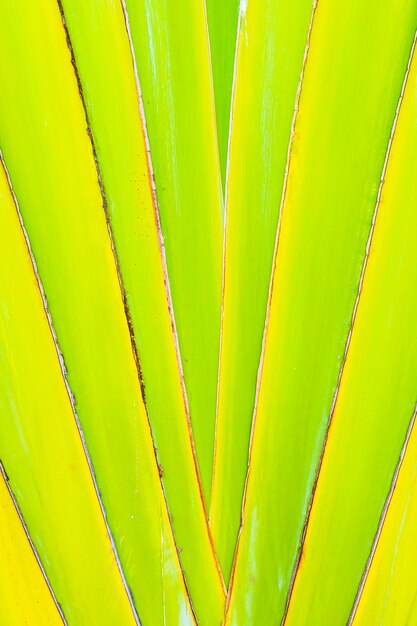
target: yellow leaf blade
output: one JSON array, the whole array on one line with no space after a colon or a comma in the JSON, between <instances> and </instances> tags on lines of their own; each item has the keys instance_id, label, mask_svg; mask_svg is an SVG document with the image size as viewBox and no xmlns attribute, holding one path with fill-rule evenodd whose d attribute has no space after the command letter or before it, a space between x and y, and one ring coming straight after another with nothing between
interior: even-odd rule
<instances>
[{"instance_id":1,"label":"yellow leaf blade","mask_svg":"<svg viewBox=\"0 0 417 626\"><path fill-rule=\"evenodd\" d=\"M136 622L120 573L104 520L60 366L55 346L17 212L4 170L0 167L0 384L0 457L9 478L9 482L56 597L70 623L86 622L97 626L108 619L126 626L134 626Z\"/></svg>"},{"instance_id":2,"label":"yellow leaf blade","mask_svg":"<svg viewBox=\"0 0 417 626\"><path fill-rule=\"evenodd\" d=\"M9 95L0 102L0 142L35 258L59 344L66 365L68 381L76 400L76 407L118 553L140 617L145 623L153 620L162 623L164 619L194 623L168 515L143 399L113 253L83 108L72 66L58 4L45 0L32 4L19 1L0 5L0 75L3 88Z\"/></svg>"},{"instance_id":3,"label":"yellow leaf blade","mask_svg":"<svg viewBox=\"0 0 417 626\"><path fill-rule=\"evenodd\" d=\"M283 618L324 442L356 300L385 157L417 22L417 3L392 1L362 3L358 0L340 5L328 0L319 0L315 12L294 132L277 250L263 365L256 413L243 519L226 624L241 623L250 624L279 621ZM339 615L346 609L347 595L334 602L331 609ZM318 603L308 623L320 622ZM319 587L311 577L309 594ZM305 611L312 610L306 600Z\"/></svg>"},{"instance_id":4,"label":"yellow leaf blade","mask_svg":"<svg viewBox=\"0 0 417 626\"><path fill-rule=\"evenodd\" d=\"M296 626L326 619L334 623L347 622L370 553L381 515L416 403L417 331L415 320L415 302L411 294L417 293L417 249L415 245L417 234L417 159L415 155L417 99L417 61L413 43L411 69L406 73L405 88L394 124L386 167L382 177L381 193L356 315L312 507L301 560L289 606L286 624ZM381 623L378 619L367 623Z\"/></svg>"},{"instance_id":5,"label":"yellow leaf blade","mask_svg":"<svg viewBox=\"0 0 417 626\"><path fill-rule=\"evenodd\" d=\"M35 623L42 624L46 626L62 626L63 622L34 553L26 535L20 519L6 485L4 474L1 471L0 480L0 587L2 591L2 600L0 604L0 622L9 626L17 626L26 623L29 618Z\"/></svg>"},{"instance_id":6,"label":"yellow leaf blade","mask_svg":"<svg viewBox=\"0 0 417 626\"><path fill-rule=\"evenodd\" d=\"M293 116L312 10L311 0L284 3L277 0L264 0L249 3L240 20L235 79L226 206L225 265L223 311L213 487L210 511L211 528L225 578L229 579L240 520L242 499L247 468L252 417L255 402L257 374L261 351L274 249Z\"/></svg>"},{"instance_id":7,"label":"yellow leaf blade","mask_svg":"<svg viewBox=\"0 0 417 626\"><path fill-rule=\"evenodd\" d=\"M188 410L178 363L159 241L155 201L153 196L132 57L120 0L97 4L94 0L63 0L62 8L89 123L121 276L143 382L147 411L152 428L162 480L177 545L181 550L179 556L197 617L209 622L220 620L224 609L225 595L211 541L188 424ZM212 600L207 604L206 595L208 587L212 590Z\"/></svg>"}]
</instances>

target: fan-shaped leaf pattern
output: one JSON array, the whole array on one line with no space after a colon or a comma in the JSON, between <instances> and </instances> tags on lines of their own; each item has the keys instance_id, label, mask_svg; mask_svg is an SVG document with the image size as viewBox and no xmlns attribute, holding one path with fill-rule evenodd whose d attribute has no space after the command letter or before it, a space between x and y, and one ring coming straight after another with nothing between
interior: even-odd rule
<instances>
[{"instance_id":1,"label":"fan-shaped leaf pattern","mask_svg":"<svg viewBox=\"0 0 417 626\"><path fill-rule=\"evenodd\" d=\"M416 486L417 332L414 319L417 288L416 205L417 62L415 56L417 0L330 1L326 0L49 0L0 0L0 541L0 626L95 626L245 626L281 623L290 626L402 625L415 623L417 585L412 573L415 554Z\"/></svg>"}]
</instances>

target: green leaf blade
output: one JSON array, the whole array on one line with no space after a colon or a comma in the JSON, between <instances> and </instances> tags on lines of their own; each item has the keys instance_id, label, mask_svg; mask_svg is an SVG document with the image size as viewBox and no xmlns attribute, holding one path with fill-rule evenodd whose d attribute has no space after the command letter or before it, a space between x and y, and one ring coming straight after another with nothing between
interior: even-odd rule
<instances>
[{"instance_id":1,"label":"green leaf blade","mask_svg":"<svg viewBox=\"0 0 417 626\"><path fill-rule=\"evenodd\" d=\"M156 190L169 277L194 441L206 503L209 502L212 478L221 310L222 274L223 206L205 6L202 0L188 0L179 4L163 0L139 3L126 0L126 6L142 94L156 185Z\"/></svg>"},{"instance_id":2,"label":"green leaf blade","mask_svg":"<svg viewBox=\"0 0 417 626\"><path fill-rule=\"evenodd\" d=\"M225 594L212 545L189 430L186 400L182 386L166 286L160 247L155 203L147 160L146 147L132 58L121 3L117 0L97 6L93 0L63 0L62 5L85 103L95 149L130 320L134 336L144 389L147 411L152 428L162 480L177 546L181 548L179 556L197 617L212 622L220 621L224 610ZM206 603L206 591L209 587L212 591L212 602Z\"/></svg>"},{"instance_id":3,"label":"green leaf blade","mask_svg":"<svg viewBox=\"0 0 417 626\"><path fill-rule=\"evenodd\" d=\"M407 2L362 3L356 2L341 6L324 0L319 0L314 18L295 129L279 238L269 320L254 432L242 532L239 544L226 624L243 622L249 624L282 619L299 548L350 326L387 147L415 30L416 4Z\"/></svg>"},{"instance_id":4,"label":"green leaf blade","mask_svg":"<svg viewBox=\"0 0 417 626\"><path fill-rule=\"evenodd\" d=\"M102 513L60 366L55 345L24 236L2 164L0 174L0 217L1 221L0 272L0 457L9 479L9 486L14 494L51 585L69 624L89 623L97 626L107 620L117 621L124 626L133 626L137 623L122 580ZM8 604L2 602L4 611Z\"/></svg>"},{"instance_id":5,"label":"green leaf blade","mask_svg":"<svg viewBox=\"0 0 417 626\"><path fill-rule=\"evenodd\" d=\"M166 619L193 624L194 619L183 577L169 519L145 409L105 214L84 113L57 4L43 0L35 6L20 2L0 6L1 53L0 68L1 81L10 96L0 103L0 141L46 295L49 309L67 370L68 381L76 399L76 407L110 526L125 574L143 623L162 622ZM13 68L7 61L14 58Z\"/></svg>"},{"instance_id":6,"label":"green leaf blade","mask_svg":"<svg viewBox=\"0 0 417 626\"><path fill-rule=\"evenodd\" d=\"M308 526L301 560L290 601L286 625L318 623L325 616L333 623L347 622L378 528L379 522L415 409L417 394L415 374L417 366L417 333L415 321L415 301L413 295L417 293L417 250L414 244L417 234L417 222L415 208L417 197L417 160L415 154L417 100L416 95L417 59L414 58L394 129L386 168L383 175L382 190L356 315ZM375 616L371 623L384 623ZM404 618L390 623L406 623Z\"/></svg>"},{"instance_id":7,"label":"green leaf blade","mask_svg":"<svg viewBox=\"0 0 417 626\"><path fill-rule=\"evenodd\" d=\"M225 270L222 332L213 490L210 511L211 527L225 578L229 579L240 521L242 499L247 469L251 424L255 400L257 374L261 351L274 249L292 122L312 9L311 0L288 3L268 0L249 4L240 21L239 42L237 54L226 212Z\"/></svg>"},{"instance_id":8,"label":"green leaf blade","mask_svg":"<svg viewBox=\"0 0 417 626\"><path fill-rule=\"evenodd\" d=\"M226 183L226 176L228 144L231 107L232 89L237 35L238 31L239 0L207 0L206 4L210 43L214 93L216 106L216 122L219 148L220 164L223 186L224 190Z\"/></svg>"}]
</instances>

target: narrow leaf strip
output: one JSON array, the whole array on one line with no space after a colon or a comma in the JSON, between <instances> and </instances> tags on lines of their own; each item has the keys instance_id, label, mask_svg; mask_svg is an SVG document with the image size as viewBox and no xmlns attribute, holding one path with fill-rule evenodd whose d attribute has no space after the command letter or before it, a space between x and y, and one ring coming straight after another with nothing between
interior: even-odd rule
<instances>
[{"instance_id":1,"label":"narrow leaf strip","mask_svg":"<svg viewBox=\"0 0 417 626\"><path fill-rule=\"evenodd\" d=\"M0 584L1 592L0 615L0 623L11 626L28 623L29 618L32 624L41 624L45 626L60 626L64 623L26 534L5 481L5 475L1 471L0 480Z\"/></svg>"},{"instance_id":2,"label":"narrow leaf strip","mask_svg":"<svg viewBox=\"0 0 417 626\"><path fill-rule=\"evenodd\" d=\"M11 487L56 597L62 607L69 625L84 623L98 626L108 621L127 626L133 626L136 622L116 561L104 521L60 366L56 349L19 219L4 171L1 166L0 171L0 451L0 457L8 475Z\"/></svg>"},{"instance_id":3,"label":"narrow leaf strip","mask_svg":"<svg viewBox=\"0 0 417 626\"><path fill-rule=\"evenodd\" d=\"M412 429L398 477L395 483L392 495L388 505L387 514L380 529L370 567L360 592L350 624L357 626L373 623L384 624L403 624L416 622L417 614L416 598L417 588L415 577L411 574L414 570L417 555L415 529L417 522L417 432L414 427L415 421L413 420Z\"/></svg>"},{"instance_id":4,"label":"narrow leaf strip","mask_svg":"<svg viewBox=\"0 0 417 626\"><path fill-rule=\"evenodd\" d=\"M223 188L225 188L228 145L231 100L237 36L238 32L239 0L206 0L207 18L209 34L213 81L216 109L216 121Z\"/></svg>"},{"instance_id":5,"label":"narrow leaf strip","mask_svg":"<svg viewBox=\"0 0 417 626\"><path fill-rule=\"evenodd\" d=\"M380 178L417 22L417 2L391 0L337 4L329 0L319 0L316 9L294 133L279 236L262 373L254 429L242 530L238 547L226 624L247 624L272 623L282 619L304 526L349 331L377 197ZM343 611L343 601L333 597L333 610ZM346 496L335 480L334 485L342 498ZM316 580L311 579L310 593L317 587ZM322 542L329 540L326 532L321 532ZM303 605L307 612L310 607L306 600ZM357 437L354 428L349 437ZM309 624L316 622L311 614ZM340 542L347 538L341 533Z\"/></svg>"},{"instance_id":6,"label":"narrow leaf strip","mask_svg":"<svg viewBox=\"0 0 417 626\"><path fill-rule=\"evenodd\" d=\"M312 0L299 0L290 3L277 0L263 0L248 3L247 9L241 12L232 115L229 170L227 186L224 299L213 489L210 513L212 530L225 578L229 578L240 520L241 506L247 467L252 415L254 407L257 374L261 351L275 240L293 116L312 10Z\"/></svg>"},{"instance_id":7,"label":"narrow leaf strip","mask_svg":"<svg viewBox=\"0 0 417 626\"><path fill-rule=\"evenodd\" d=\"M417 292L417 249L415 245L417 234L417 218L415 208L417 200L417 159L415 154L417 99L416 83L417 63L414 59L401 106L385 174L375 227L354 326L312 508L300 565L289 607L286 624L297 626L326 619L335 624L347 622L375 535L417 397L416 369L417 365L417 328L415 322L415 296Z\"/></svg>"},{"instance_id":8,"label":"narrow leaf strip","mask_svg":"<svg viewBox=\"0 0 417 626\"><path fill-rule=\"evenodd\" d=\"M44 289L59 344L68 372L68 381L76 399L76 406L106 512L126 578L143 624L194 623L171 529L138 376L115 263L82 104L68 49L58 4L50 0L27 4L24 0L0 4L0 80L7 97L0 101L0 141ZM45 414L52 417L57 413L51 410ZM112 623L106 616L100 623Z\"/></svg>"},{"instance_id":9,"label":"narrow leaf strip","mask_svg":"<svg viewBox=\"0 0 417 626\"><path fill-rule=\"evenodd\" d=\"M212 475L220 329L222 274L222 198L208 38L204 0L187 0L180 2L169 0L146 0L142 2L126 0L127 18L130 28L142 94L154 170L157 196L175 316L189 405L192 428L206 502L209 502Z\"/></svg>"},{"instance_id":10,"label":"narrow leaf strip","mask_svg":"<svg viewBox=\"0 0 417 626\"><path fill-rule=\"evenodd\" d=\"M133 61L120 0L97 4L94 0L62 0L63 18L66 25L95 149L112 232L114 238L129 315L139 359L147 410L152 427L164 487L187 584L198 617L210 623L220 621L224 610L225 596L212 545L189 431L187 410L169 312L150 174L148 168L145 139L143 133ZM207 603L207 589L211 590L211 602Z\"/></svg>"}]
</instances>

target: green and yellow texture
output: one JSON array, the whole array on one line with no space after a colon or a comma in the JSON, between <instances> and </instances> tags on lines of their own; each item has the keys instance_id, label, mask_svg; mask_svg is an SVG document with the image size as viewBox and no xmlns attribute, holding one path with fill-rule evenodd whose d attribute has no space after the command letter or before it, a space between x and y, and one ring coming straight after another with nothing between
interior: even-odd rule
<instances>
[{"instance_id":1,"label":"green and yellow texture","mask_svg":"<svg viewBox=\"0 0 417 626\"><path fill-rule=\"evenodd\" d=\"M342 626L417 625L417 534L417 324L417 0L165 0L0 0L0 626Z\"/></svg>"}]
</instances>

